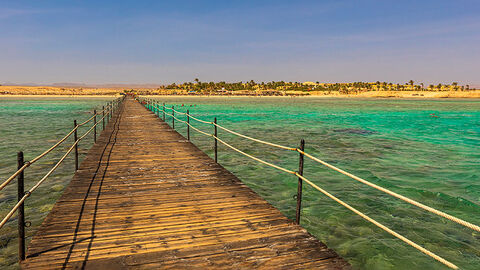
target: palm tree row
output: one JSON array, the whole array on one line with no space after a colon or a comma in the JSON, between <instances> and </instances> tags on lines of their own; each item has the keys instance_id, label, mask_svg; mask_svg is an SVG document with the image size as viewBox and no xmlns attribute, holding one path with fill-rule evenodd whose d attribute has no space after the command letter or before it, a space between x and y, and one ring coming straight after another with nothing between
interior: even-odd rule
<instances>
[{"instance_id":1,"label":"palm tree row","mask_svg":"<svg viewBox=\"0 0 480 270\"><path fill-rule=\"evenodd\" d=\"M344 93L385 90L392 91L430 91L469 90L469 85L459 86L456 81L449 85L447 84L430 85L425 88L423 83L417 84L412 80L404 84L381 82L364 82L342 83L330 83L310 82L288 82L282 81L260 82L256 82L252 80L245 82L227 82L223 81L217 82L202 82L196 77L193 82L186 82L179 84L174 83L160 87L164 89L179 90L183 90L195 92L232 91L248 90L263 91L269 90L278 91L338 91Z\"/></svg>"}]
</instances>

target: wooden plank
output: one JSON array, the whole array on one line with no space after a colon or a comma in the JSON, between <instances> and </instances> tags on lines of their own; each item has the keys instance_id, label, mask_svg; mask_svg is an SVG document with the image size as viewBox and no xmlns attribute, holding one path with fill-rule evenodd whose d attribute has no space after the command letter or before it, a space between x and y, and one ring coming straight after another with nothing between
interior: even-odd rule
<instances>
[{"instance_id":1,"label":"wooden plank","mask_svg":"<svg viewBox=\"0 0 480 270\"><path fill-rule=\"evenodd\" d=\"M71 182L53 208L30 243L26 260L20 264L23 269L54 269L63 268L114 269L191 268L214 269L266 269L277 268L300 269L349 269L349 264L303 229L288 219L235 177L132 98L127 98L122 105L119 114L114 116L86 157Z\"/></svg>"}]
</instances>

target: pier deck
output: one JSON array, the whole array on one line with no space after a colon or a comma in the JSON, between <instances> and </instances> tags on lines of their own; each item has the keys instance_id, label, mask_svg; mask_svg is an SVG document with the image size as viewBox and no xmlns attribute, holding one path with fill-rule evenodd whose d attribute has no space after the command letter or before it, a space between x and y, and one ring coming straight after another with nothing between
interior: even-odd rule
<instances>
[{"instance_id":1,"label":"pier deck","mask_svg":"<svg viewBox=\"0 0 480 270\"><path fill-rule=\"evenodd\" d=\"M118 115L114 116L86 157L71 182L53 208L28 246L27 259L20 264L23 269L50 269L67 268L108 269L153 268L244 269L260 268L265 269L343 269L351 267L333 251L283 215L244 184L236 177L218 164L136 101L128 97L122 104Z\"/></svg>"}]
</instances>

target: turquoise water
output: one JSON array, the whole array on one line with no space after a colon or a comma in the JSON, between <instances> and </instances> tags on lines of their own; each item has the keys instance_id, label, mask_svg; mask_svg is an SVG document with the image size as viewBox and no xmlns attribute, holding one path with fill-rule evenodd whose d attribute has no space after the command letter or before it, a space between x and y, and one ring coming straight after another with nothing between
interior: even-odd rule
<instances>
[{"instance_id":1,"label":"turquoise water","mask_svg":"<svg viewBox=\"0 0 480 270\"><path fill-rule=\"evenodd\" d=\"M68 133L73 127L73 119L81 122L91 117L93 109L98 109L113 98L22 98L0 97L0 178L2 182L16 170L16 156L18 151L24 151L25 160L30 160L47 149ZM31 222L32 226L26 229L27 243L52 207L73 175L74 167L73 155L71 156L26 200L26 221ZM0 231L0 269L6 267L15 269L17 258L17 220L15 216ZM26 170L25 175L25 189L32 187L60 158L73 142L73 136L56 150L52 152ZM0 192L0 218L4 217L15 203L17 194L15 181ZM93 135L88 135L79 145L80 161L93 143ZM91 126L79 128L79 136L88 130Z\"/></svg>"},{"instance_id":2,"label":"turquoise water","mask_svg":"<svg viewBox=\"0 0 480 270\"><path fill-rule=\"evenodd\" d=\"M289 146L296 147L302 138L306 140L306 150L316 156L379 185L480 225L480 100L325 99L319 98L273 98L169 97L160 99L184 111L188 108L193 115L209 120L217 116L219 124L250 136ZM480 262L480 234L428 213L363 185L311 161L305 160L305 176L341 199L412 240L466 269L477 269ZM357 269L444 269L442 265L379 229L311 188L305 186L301 225L345 258ZM26 159L30 159L51 145L72 126L73 119L86 119L94 106L103 105L103 99L0 99L0 178L4 179L15 170L16 151L25 150ZM294 216L297 178L259 164L228 149L220 144L219 162L290 218ZM70 180L74 163L70 160L27 201L27 218L34 224L26 231L31 236ZM236 137L220 130L218 134L228 142L248 153L295 171L298 165L298 154L273 148ZM8 227L0 230L0 265L12 265L16 259L16 219ZM31 186L60 156L53 154L51 159L35 166L38 170L30 169L26 175L27 186ZM3 217L15 200L16 192L14 187L0 193L0 212ZM192 141L212 157L212 140L192 131ZM213 132L211 125L197 124L202 130ZM177 123L178 131L185 135L186 127ZM86 143L80 146L84 154L91 145ZM431 112L439 117L430 117Z\"/></svg>"},{"instance_id":3,"label":"turquoise water","mask_svg":"<svg viewBox=\"0 0 480 270\"><path fill-rule=\"evenodd\" d=\"M288 146L296 147L302 138L306 140L306 150L320 158L379 185L479 225L480 222L480 100L436 100L281 98L170 98L157 99L184 111L189 108L190 113L204 119L211 120L217 116L219 124L244 134ZM305 176L334 195L412 240L465 269L477 269L480 264L480 234L407 204L306 159ZM304 195L301 225L348 260L356 269L402 269L447 268L352 213L307 185ZM267 167L236 153L220 144L219 162L290 218L294 219L296 202L293 197L296 193L297 178ZM220 130L219 136L247 153L295 171L298 165L298 154L252 142L229 134ZM212 157L212 140L192 131L193 142ZM199 128L212 133L212 127L204 124L195 123ZM185 126L177 122L176 126L183 135L187 132Z\"/></svg>"}]
</instances>

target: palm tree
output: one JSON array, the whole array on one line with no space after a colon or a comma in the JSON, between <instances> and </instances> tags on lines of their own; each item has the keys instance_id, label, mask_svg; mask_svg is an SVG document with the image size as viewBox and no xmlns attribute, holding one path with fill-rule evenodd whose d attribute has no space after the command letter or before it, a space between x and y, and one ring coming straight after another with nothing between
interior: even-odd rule
<instances>
[{"instance_id":1,"label":"palm tree","mask_svg":"<svg viewBox=\"0 0 480 270\"><path fill-rule=\"evenodd\" d=\"M410 80L409 83L412 87L414 83L414 81L412 80Z\"/></svg>"},{"instance_id":2,"label":"palm tree","mask_svg":"<svg viewBox=\"0 0 480 270\"><path fill-rule=\"evenodd\" d=\"M457 82L453 82L452 85L454 86L454 90L457 90L458 88L458 83Z\"/></svg>"}]
</instances>

